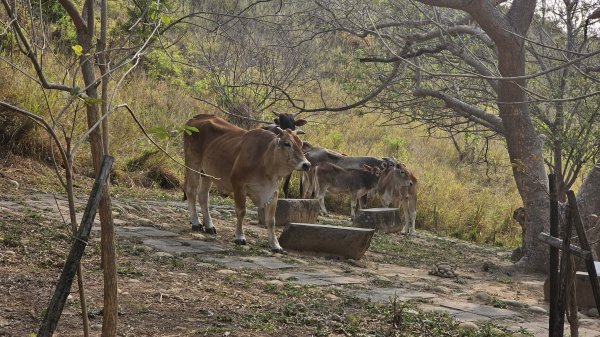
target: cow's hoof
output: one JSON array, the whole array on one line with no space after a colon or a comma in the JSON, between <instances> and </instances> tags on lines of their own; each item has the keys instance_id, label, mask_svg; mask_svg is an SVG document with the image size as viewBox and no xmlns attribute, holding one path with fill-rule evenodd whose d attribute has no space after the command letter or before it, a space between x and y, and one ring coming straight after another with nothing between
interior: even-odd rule
<instances>
[{"instance_id":1,"label":"cow's hoof","mask_svg":"<svg viewBox=\"0 0 600 337\"><path fill-rule=\"evenodd\" d=\"M234 242L235 244L240 245L246 245L247 243L245 239L235 239Z\"/></svg>"},{"instance_id":2,"label":"cow's hoof","mask_svg":"<svg viewBox=\"0 0 600 337\"><path fill-rule=\"evenodd\" d=\"M212 227L204 227L204 232L210 234L217 234L216 228L214 226Z\"/></svg>"},{"instance_id":3,"label":"cow's hoof","mask_svg":"<svg viewBox=\"0 0 600 337\"><path fill-rule=\"evenodd\" d=\"M286 252L281 248L273 248L270 250L274 253L285 254Z\"/></svg>"},{"instance_id":4,"label":"cow's hoof","mask_svg":"<svg viewBox=\"0 0 600 337\"><path fill-rule=\"evenodd\" d=\"M193 225L191 227L193 232L194 231L202 231L204 230L204 226L200 225Z\"/></svg>"}]
</instances>

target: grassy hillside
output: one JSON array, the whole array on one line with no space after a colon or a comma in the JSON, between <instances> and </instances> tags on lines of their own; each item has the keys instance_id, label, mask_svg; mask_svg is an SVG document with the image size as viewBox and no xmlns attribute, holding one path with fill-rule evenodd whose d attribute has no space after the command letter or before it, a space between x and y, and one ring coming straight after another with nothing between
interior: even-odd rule
<instances>
[{"instance_id":1,"label":"grassy hillside","mask_svg":"<svg viewBox=\"0 0 600 337\"><path fill-rule=\"evenodd\" d=\"M447 139L437 139L426 135L425 130L418 127L409 129L400 127L378 126L385 120L374 113L360 116L349 113L338 113L308 116L310 123L303 127L307 134L304 138L313 144L329 148L350 155L393 156L399 158L419 178L419 189L417 221L419 227L445 235L449 235L484 243L514 246L520 242L520 228L511 217L513 210L518 207L520 201L515 189L507 159L501 143L495 143L489 154L489 162L495 164L464 164L460 162L456 151ZM215 109L189 97L188 92L163 81L154 80L139 72L119 94L128 101L145 128L161 127L170 130L182 124L190 117L198 113L218 113ZM148 160L138 166L132 165L145 154L152 153L156 150L125 111L117 111L110 119L112 153L116 156L116 174L121 184L152 185L152 181L142 178L153 168L171 173L181 181L183 169L162 155L145 156ZM48 157L48 139L40 129L21 119L2 113L4 132L12 135L11 150L44 159ZM13 103L47 117L47 109L39 102L44 102L44 97L19 73L1 72L0 97ZM160 141L170 153L181 159L181 143L180 136ZM81 148L76 165L79 171L88 172L88 150ZM60 104L61 96L48 97L49 105ZM343 207L332 206L336 211L348 212L346 202ZM77 131L84 129L81 118L76 126ZM297 177L293 187L297 192ZM12 127L8 128L9 119Z\"/></svg>"},{"instance_id":2,"label":"grassy hillside","mask_svg":"<svg viewBox=\"0 0 600 337\"><path fill-rule=\"evenodd\" d=\"M157 47L145 54L140 65L120 83L111 104L128 103L146 129L160 128L168 133L157 141L170 153L181 160L181 134L167 132L177 129L190 117L198 113L222 113L212 105L200 101L206 100L225 110L237 103L257 104L254 118L272 120L271 110L285 111L290 108L279 98L267 97L265 87L237 85L271 78L297 77L296 82L286 83L288 92L302 99L309 106L320 106L324 100L332 105L342 105L357 99L351 94L369 91L370 75L348 66L354 61L353 45L369 42L349 40L348 36L337 34L320 37L305 45L289 60L290 52L283 48L253 48L247 59L244 53L230 54L229 41L218 36L209 36L200 41L180 30L181 38L164 50ZM520 205L502 142L491 143L485 162L461 161L452 143L441 134L432 134L418 125L382 127L385 120L382 116L359 111L302 116L308 120L305 139L316 145L325 147L350 155L395 156L405 163L419 179L418 228L485 243L512 246L520 242L520 227L511 219L512 211ZM40 115L50 122L55 121L61 137L71 137L73 143L78 142L86 126L84 100L76 99L63 114L62 109L72 97L66 92L42 91L31 75L35 73L28 61L20 55L15 44L11 44L9 35L0 50L5 59L0 64L0 99ZM111 152L116 158L113 183L124 186L177 187L182 180L182 168L158 152L146 139L127 112L121 108L110 116ZM0 112L0 153L10 151L50 163L51 151L47 136L33 123L5 112ZM60 42L47 41L56 52L42 55L44 72L49 81L63 82L81 86L73 72L77 72L77 56L72 52L73 34L63 20L45 22ZM132 8L132 12L112 10L109 35L117 41L127 32L128 20L136 17ZM282 31L270 32L255 21L237 33L250 34L245 29L257 29L261 38L255 43L265 46L281 37ZM91 175L87 143L83 142L76 156L76 171ZM117 81L125 72L125 68L112 74L111 95ZM191 62L212 66L212 73L201 67L185 66ZM148 33L141 24L134 37L140 39ZM58 7L52 9L57 17L65 17ZM235 48L243 48L246 41L241 38ZM336 211L347 212L347 207L334 207ZM258 65L253 62L257 59L269 61ZM471 143L482 148L483 144L476 140ZM169 21L172 17L164 16L160 20ZM236 66L228 69L230 59ZM190 32L198 34L193 27L188 27Z\"/></svg>"}]
</instances>

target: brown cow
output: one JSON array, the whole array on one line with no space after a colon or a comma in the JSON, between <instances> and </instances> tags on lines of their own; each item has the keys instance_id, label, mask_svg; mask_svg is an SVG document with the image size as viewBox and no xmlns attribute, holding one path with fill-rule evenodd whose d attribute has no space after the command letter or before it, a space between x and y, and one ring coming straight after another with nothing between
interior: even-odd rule
<instances>
[{"instance_id":1,"label":"brown cow","mask_svg":"<svg viewBox=\"0 0 600 337\"><path fill-rule=\"evenodd\" d=\"M417 197L416 193L417 183L417 178L407 170L405 166L394 159L383 158L386 159L385 169L381 171L377 187L377 191L384 207L392 205L402 209L405 217L405 224L403 229L403 233L415 234L416 207Z\"/></svg>"},{"instance_id":2,"label":"brown cow","mask_svg":"<svg viewBox=\"0 0 600 337\"><path fill-rule=\"evenodd\" d=\"M363 170L355 169L345 169L333 164L326 162L322 162L315 167L314 173L315 193L315 198L319 199L320 206L322 214L327 214L324 202L324 197L327 191L336 194L346 193L350 195L351 209L351 217L354 218L357 203L362 196L366 195L377 187L379 171L379 168L374 168L364 164Z\"/></svg>"},{"instance_id":3,"label":"brown cow","mask_svg":"<svg viewBox=\"0 0 600 337\"><path fill-rule=\"evenodd\" d=\"M231 124L222 119L212 115L198 115L188 121L186 125L195 127L200 131L184 135L184 151L186 167L185 191L188 198L188 207L192 229L201 230L196 209L196 197L198 196L203 218L204 232L216 234L208 209L209 190L213 181L219 189L228 192L233 192L237 218L237 224L234 243L242 245L246 243L242 225L246 210L246 196L250 198L260 211L264 211L271 250L279 253L283 251L275 235L274 228L279 180L294 170L309 170L310 164L301 151L302 142L291 130L276 130L277 134L261 129L245 130ZM198 174L194 170L219 178L217 180Z\"/></svg>"}]
</instances>

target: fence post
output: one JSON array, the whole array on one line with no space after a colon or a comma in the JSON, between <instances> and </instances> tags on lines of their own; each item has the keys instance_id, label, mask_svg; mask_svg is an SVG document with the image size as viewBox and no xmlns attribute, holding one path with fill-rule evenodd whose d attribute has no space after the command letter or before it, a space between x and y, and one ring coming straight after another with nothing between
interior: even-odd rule
<instances>
[{"instance_id":1,"label":"fence post","mask_svg":"<svg viewBox=\"0 0 600 337\"><path fill-rule=\"evenodd\" d=\"M549 251L549 293L550 301L549 324L549 329L551 336L559 336L554 334L558 329L557 323L559 323L557 307L558 302L559 286L558 263L559 249L552 246L550 246ZM556 185L556 178L554 174L550 174L549 177L550 203L550 236L557 238L559 237L558 204L558 197Z\"/></svg>"},{"instance_id":2,"label":"fence post","mask_svg":"<svg viewBox=\"0 0 600 337\"><path fill-rule=\"evenodd\" d=\"M61 315L74 278L76 273L77 266L83 255L100 201L104 187L114 160L112 156L104 156L98 176L97 176L85 210L82 219L82 221L66 261L59 279L53 296L48 307L43 321L37 335L39 337L45 337L52 336L55 330Z\"/></svg>"}]
</instances>

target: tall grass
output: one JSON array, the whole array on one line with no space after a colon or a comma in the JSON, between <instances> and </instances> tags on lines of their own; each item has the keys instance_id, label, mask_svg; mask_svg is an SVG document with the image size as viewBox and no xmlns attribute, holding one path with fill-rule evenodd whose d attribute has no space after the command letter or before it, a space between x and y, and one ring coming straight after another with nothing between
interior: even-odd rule
<instances>
[{"instance_id":1,"label":"tall grass","mask_svg":"<svg viewBox=\"0 0 600 337\"><path fill-rule=\"evenodd\" d=\"M371 114L359 116L346 113L308 116L310 123L302 128L307 133L305 139L314 145L326 147L348 155L393 156L403 161L419 180L417 215L418 228L475 241L499 245L514 246L520 243L520 227L511 217L513 210L520 206L520 200L515 187L505 150L500 142L493 144L488 155L496 165L492 171L484 165L471 165L461 164L455 150L447 140L426 137L425 129L377 126L384 121L381 117ZM136 71L123 85L114 104L128 103L146 128L161 127L169 130L181 125L194 115L200 113L215 113L215 109L191 98L187 89L149 78L141 71ZM0 97L49 119L48 107L57 113L68 97L66 93L48 92L45 96L37 85L21 73L2 71L0 75ZM123 109L110 116L111 152L117 157L116 168L125 171L128 164L153 149L131 118ZM75 134L80 134L85 128L85 115L83 103L76 103L69 113L71 117L77 111L77 118L63 118L62 122L68 131L74 122ZM181 136L160 142L172 154L181 159ZM153 165L164 166L181 179L183 171L179 166L164 158L152 161ZM76 159L79 167L89 167L89 151L82 147ZM46 72L59 74L62 68L51 60L45 63ZM35 127L29 137L46 140L47 136ZM348 212L349 204L335 208L343 212ZM328 88L333 94L336 88Z\"/></svg>"},{"instance_id":2,"label":"tall grass","mask_svg":"<svg viewBox=\"0 0 600 337\"><path fill-rule=\"evenodd\" d=\"M330 148L349 155L392 156L400 159L419 180L418 190L417 223L420 228L443 234L479 242L499 245L514 246L520 243L521 228L512 218L512 213L521 203L513 180L506 152L501 142L493 144L488 154L490 161L497 164L492 168L476 164L469 165L460 163L456 150L447 140L427 137L424 128L383 127L378 125L384 120L376 115L355 116L338 114L311 119L313 122L303 127L307 134L305 138L314 145ZM339 199L329 203L333 207L339 203Z\"/></svg>"}]
</instances>

